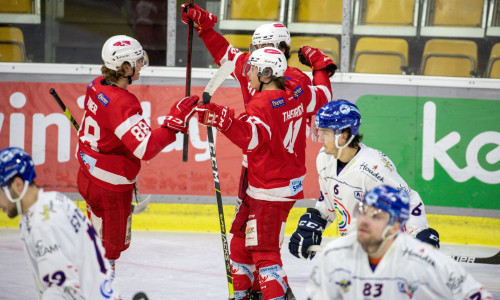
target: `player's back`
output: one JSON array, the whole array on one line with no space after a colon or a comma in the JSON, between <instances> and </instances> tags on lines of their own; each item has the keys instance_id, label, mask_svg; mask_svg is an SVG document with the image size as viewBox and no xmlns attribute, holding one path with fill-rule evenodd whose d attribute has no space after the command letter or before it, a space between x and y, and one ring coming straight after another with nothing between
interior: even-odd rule
<instances>
[{"instance_id":1,"label":"player's back","mask_svg":"<svg viewBox=\"0 0 500 300\"><path fill-rule=\"evenodd\" d=\"M266 142L262 143L248 154L249 172L249 184L255 187L276 188L290 185L291 192L288 196L302 197L302 181L306 173L305 160L306 126L306 111L307 101L300 101L310 96L302 87L299 82L291 80L286 82L286 90L264 91L259 93L254 96L247 107L247 113L252 117L258 118L257 126L262 126L266 129L261 130L262 137Z\"/></svg>"},{"instance_id":2,"label":"player's back","mask_svg":"<svg viewBox=\"0 0 500 300\"><path fill-rule=\"evenodd\" d=\"M82 123L82 129L79 133L80 139L86 146L105 154L117 154L128 153L133 156L117 135L120 128L119 126L133 115L138 114L142 114L140 103L136 97L126 90L108 83L102 76L95 79L88 85L85 103L85 117Z\"/></svg>"},{"instance_id":3,"label":"player's back","mask_svg":"<svg viewBox=\"0 0 500 300\"><path fill-rule=\"evenodd\" d=\"M104 258L105 251L95 231L80 209L66 196L57 192L45 192L40 189L38 199L20 221L21 235L36 273L35 277L46 298L59 298L55 295L70 294L77 298L77 294L87 299L116 299L109 297L117 295L117 291L111 280L111 268L108 261Z\"/></svg>"}]
</instances>

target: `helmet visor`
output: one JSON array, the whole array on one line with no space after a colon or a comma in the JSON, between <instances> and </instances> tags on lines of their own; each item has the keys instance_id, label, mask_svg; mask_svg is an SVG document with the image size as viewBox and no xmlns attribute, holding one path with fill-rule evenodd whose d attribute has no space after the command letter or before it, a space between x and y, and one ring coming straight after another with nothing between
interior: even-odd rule
<instances>
[{"instance_id":1,"label":"helmet visor","mask_svg":"<svg viewBox=\"0 0 500 300\"><path fill-rule=\"evenodd\" d=\"M336 138L342 134L342 130L340 129L322 128L318 126L318 122L312 122L311 131L311 138L313 142L317 142L322 143L324 142L335 141Z\"/></svg>"},{"instance_id":2,"label":"helmet visor","mask_svg":"<svg viewBox=\"0 0 500 300\"><path fill-rule=\"evenodd\" d=\"M149 57L146 51L144 49L143 52L143 56L137 60L136 64L138 63L142 65L142 68L144 68L148 66L149 64Z\"/></svg>"}]
</instances>

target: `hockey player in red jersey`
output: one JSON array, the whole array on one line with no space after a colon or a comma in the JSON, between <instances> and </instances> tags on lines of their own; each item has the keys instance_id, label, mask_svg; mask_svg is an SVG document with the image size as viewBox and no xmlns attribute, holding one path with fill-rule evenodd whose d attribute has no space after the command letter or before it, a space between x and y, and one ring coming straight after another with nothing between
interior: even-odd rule
<instances>
[{"instance_id":1,"label":"hockey player in red jersey","mask_svg":"<svg viewBox=\"0 0 500 300\"><path fill-rule=\"evenodd\" d=\"M243 70L244 65L248 61L250 54L243 52L229 44L225 38L212 28L217 21L217 17L209 12L194 4L182 4L181 9L182 20L186 25L191 20L195 23L195 27L199 37L202 39L214 60L214 62L220 66L227 61L235 61L235 70L232 75L239 83L242 93L245 108L256 91L252 86L248 78ZM270 23L259 26L254 32L250 48L250 52L263 47L274 47L283 52L287 60L290 58L290 34L286 26L280 23ZM334 74L337 67L333 61L318 49L305 46L299 50L299 55L301 62L309 66L314 70L326 70L330 77ZM245 198L248 182L247 166L248 166L246 155L243 157L238 196L237 210ZM293 79L300 82L301 86L307 86L311 85L311 81L309 77L297 68L287 66L284 75L287 79ZM310 120L325 102L318 101L313 109L307 113L308 118L307 123L309 127ZM253 289L259 290L258 284Z\"/></svg>"},{"instance_id":2,"label":"hockey player in red jersey","mask_svg":"<svg viewBox=\"0 0 500 300\"><path fill-rule=\"evenodd\" d=\"M287 277L282 268L280 250L283 240L287 217L296 200L303 199L303 188L302 183L306 173L305 159L306 125L307 114L315 107L316 103L329 101L331 97L331 88L327 72L323 70L314 73L313 86L305 86L294 80L287 80L284 74L287 66L285 55L275 48L267 47L253 51L244 69L251 87L257 91L247 105L245 114L238 119L234 118L234 110L211 103L197 107L199 122L206 125L215 127L248 156L248 187L246 191L247 196L238 209L230 231L233 235L230 246L230 255L236 299L248 299L248 291L256 279L260 283L263 299L295 299L287 293ZM258 278L254 277L257 270Z\"/></svg>"},{"instance_id":3,"label":"hockey player in red jersey","mask_svg":"<svg viewBox=\"0 0 500 300\"><path fill-rule=\"evenodd\" d=\"M127 90L128 85L139 79L141 69L148 65L147 55L138 41L125 35L118 35L108 39L102 48L102 57L104 64L101 69L103 76L97 77L88 85L85 100L85 110L81 127L78 133L79 140L77 152L77 156L80 166L77 179L79 192L86 201L88 216L102 240L108 258L114 267L114 261L120 257L121 252L128 248L131 240L131 206L135 182L141 166L141 160L150 160L168 145L176 140L176 132L187 132L188 121L198 100L197 96L184 98L175 103L160 128L152 130L142 115L142 109L138 98Z\"/></svg>"}]
</instances>

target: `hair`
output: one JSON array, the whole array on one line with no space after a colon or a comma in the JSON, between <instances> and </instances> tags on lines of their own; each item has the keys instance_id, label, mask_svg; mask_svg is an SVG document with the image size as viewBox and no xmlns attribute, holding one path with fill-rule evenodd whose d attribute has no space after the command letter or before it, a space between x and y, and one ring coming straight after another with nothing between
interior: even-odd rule
<instances>
[{"instance_id":1,"label":"hair","mask_svg":"<svg viewBox=\"0 0 500 300\"><path fill-rule=\"evenodd\" d=\"M275 76L270 76L271 80L275 82L278 88L282 90L285 90L286 77L284 76L277 77Z\"/></svg>"},{"instance_id":2,"label":"hair","mask_svg":"<svg viewBox=\"0 0 500 300\"><path fill-rule=\"evenodd\" d=\"M279 45L278 44L278 48L282 50L287 60L289 60L291 56L290 51L290 46L285 43L287 42L281 41Z\"/></svg>"},{"instance_id":3,"label":"hair","mask_svg":"<svg viewBox=\"0 0 500 300\"><path fill-rule=\"evenodd\" d=\"M124 62L120 68L119 67L117 71L107 68L104 64L101 68L101 72L102 74L108 81L113 82L118 82L120 78L125 78L126 71L124 67L126 65L130 66L129 62Z\"/></svg>"},{"instance_id":4,"label":"hair","mask_svg":"<svg viewBox=\"0 0 500 300\"><path fill-rule=\"evenodd\" d=\"M363 135L361 134L357 134L359 135L356 135L348 146L348 147L355 148L359 148L359 144L360 144L363 138ZM347 132L348 136L347 135L347 140L350 139L351 135L351 129L349 128L346 129L342 131L345 132Z\"/></svg>"}]
</instances>

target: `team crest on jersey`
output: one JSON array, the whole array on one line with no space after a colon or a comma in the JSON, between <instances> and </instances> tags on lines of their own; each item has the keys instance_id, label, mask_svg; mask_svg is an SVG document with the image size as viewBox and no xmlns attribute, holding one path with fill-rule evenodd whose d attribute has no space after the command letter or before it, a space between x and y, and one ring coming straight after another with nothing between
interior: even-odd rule
<instances>
[{"instance_id":1,"label":"team crest on jersey","mask_svg":"<svg viewBox=\"0 0 500 300\"><path fill-rule=\"evenodd\" d=\"M285 105L285 101L283 97L282 97L275 99L270 101L270 102L273 107L273 108L277 108L282 106Z\"/></svg>"},{"instance_id":2,"label":"team crest on jersey","mask_svg":"<svg viewBox=\"0 0 500 300\"><path fill-rule=\"evenodd\" d=\"M355 199L358 199L356 200L361 201L363 198L363 192L361 191L354 191L354 195Z\"/></svg>"},{"instance_id":3,"label":"team crest on jersey","mask_svg":"<svg viewBox=\"0 0 500 300\"><path fill-rule=\"evenodd\" d=\"M293 95L296 100L303 92L303 90L301 86L299 86L295 88L293 92Z\"/></svg>"},{"instance_id":4,"label":"team crest on jersey","mask_svg":"<svg viewBox=\"0 0 500 300\"><path fill-rule=\"evenodd\" d=\"M349 288L350 288L351 282L352 281L344 279L339 282L336 282L336 284L340 286L344 291L344 292L348 292Z\"/></svg>"},{"instance_id":5,"label":"team crest on jersey","mask_svg":"<svg viewBox=\"0 0 500 300\"><path fill-rule=\"evenodd\" d=\"M351 221L351 217L348 211L339 201L335 199L334 202L334 207L337 215L338 225L339 230L341 234L346 232L347 228Z\"/></svg>"},{"instance_id":6,"label":"team crest on jersey","mask_svg":"<svg viewBox=\"0 0 500 300\"><path fill-rule=\"evenodd\" d=\"M109 99L105 94L101 92L97 96L98 100L105 106L107 107L108 104L110 100Z\"/></svg>"},{"instance_id":7,"label":"team crest on jersey","mask_svg":"<svg viewBox=\"0 0 500 300\"><path fill-rule=\"evenodd\" d=\"M50 218L49 212L55 212L52 208L47 205L43 205L43 212L41 212L41 216L42 215L45 217L41 220L44 221L49 220Z\"/></svg>"},{"instance_id":8,"label":"team crest on jersey","mask_svg":"<svg viewBox=\"0 0 500 300\"><path fill-rule=\"evenodd\" d=\"M403 293L407 295L409 299L412 299L415 292L417 288L417 286L413 286L403 282L398 282L397 284L399 292Z\"/></svg>"}]
</instances>

